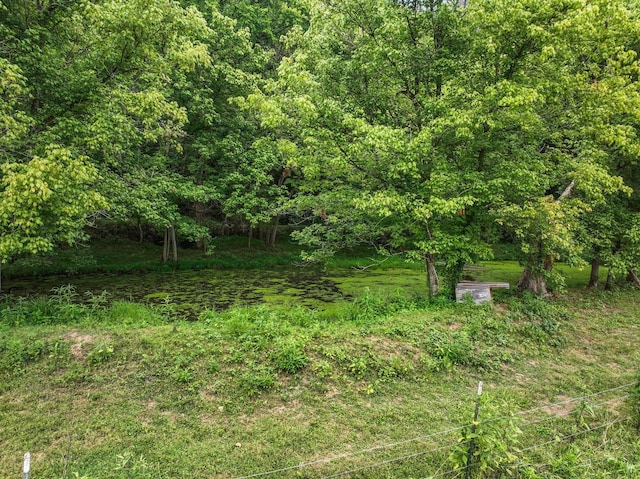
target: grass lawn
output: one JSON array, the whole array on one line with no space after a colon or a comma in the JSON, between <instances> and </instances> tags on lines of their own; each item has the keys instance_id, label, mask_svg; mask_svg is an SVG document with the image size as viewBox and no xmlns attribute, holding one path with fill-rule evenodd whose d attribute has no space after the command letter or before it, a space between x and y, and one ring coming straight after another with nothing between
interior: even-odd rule
<instances>
[{"instance_id":1,"label":"grass lawn","mask_svg":"<svg viewBox=\"0 0 640 479\"><path fill-rule=\"evenodd\" d=\"M463 477L472 421L478 382L484 382L472 477L496 477L500 474L534 478L640 477L640 435L637 427L638 397L633 394L640 366L640 302L636 290L608 292L571 289L553 301L503 294L493 307L425 300L398 292L366 292L356 300L321 312L292 307L280 310L263 306L202 313L198 322L177 322L165 311L125 302L81 306L68 301L63 292L52 298L2 305L0 329L0 477L20 477L23 452L32 453L32 478L236 478L284 468L268 478L392 478ZM501 278L516 267L508 264L503 271L489 264L485 277L493 270Z\"/></svg>"}]
</instances>

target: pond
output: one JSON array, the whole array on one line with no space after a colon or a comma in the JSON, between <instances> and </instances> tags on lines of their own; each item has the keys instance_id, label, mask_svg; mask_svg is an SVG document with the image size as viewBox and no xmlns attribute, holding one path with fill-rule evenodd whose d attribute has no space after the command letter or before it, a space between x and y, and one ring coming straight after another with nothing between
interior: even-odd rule
<instances>
[{"instance_id":1,"label":"pond","mask_svg":"<svg viewBox=\"0 0 640 479\"><path fill-rule=\"evenodd\" d=\"M109 300L126 300L150 304L170 303L179 312L192 319L201 311L209 309L222 310L234 305L245 305L263 303L278 305L300 305L320 309L331 303L350 299L369 288L373 291L391 291L401 289L411 293L426 294L425 274L418 270L399 268L361 271L354 269L327 272L315 267L290 266L290 268L237 270L210 270L157 272L130 274L97 274L77 276L63 276L7 281L4 286L15 296L47 295L60 286L72 285L80 302L105 291Z\"/></svg>"}]
</instances>

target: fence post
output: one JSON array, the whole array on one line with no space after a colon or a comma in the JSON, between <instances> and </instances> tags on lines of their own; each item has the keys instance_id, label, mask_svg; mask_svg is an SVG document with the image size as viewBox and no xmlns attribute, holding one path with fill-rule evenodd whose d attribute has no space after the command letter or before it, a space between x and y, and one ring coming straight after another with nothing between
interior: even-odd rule
<instances>
[{"instance_id":1,"label":"fence post","mask_svg":"<svg viewBox=\"0 0 640 479\"><path fill-rule=\"evenodd\" d=\"M476 402L475 407L474 417L471 428L471 436L467 458L466 468L465 479L469 479L471 472L471 462L473 457L474 445L474 436L478 424L478 420L480 401L481 396L482 392L482 386L483 384L481 380L478 386Z\"/></svg>"},{"instance_id":2,"label":"fence post","mask_svg":"<svg viewBox=\"0 0 640 479\"><path fill-rule=\"evenodd\" d=\"M23 470L23 479L29 479L30 469L30 452L26 452L24 455Z\"/></svg>"}]
</instances>

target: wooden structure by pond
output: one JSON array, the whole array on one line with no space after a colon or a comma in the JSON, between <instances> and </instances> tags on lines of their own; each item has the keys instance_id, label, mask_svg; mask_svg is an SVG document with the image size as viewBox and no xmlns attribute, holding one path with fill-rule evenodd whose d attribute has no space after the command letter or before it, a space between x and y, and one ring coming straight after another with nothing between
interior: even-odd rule
<instances>
[{"instance_id":1,"label":"wooden structure by pond","mask_svg":"<svg viewBox=\"0 0 640 479\"><path fill-rule=\"evenodd\" d=\"M495 282L461 282L456 284L456 289L455 293L457 302L462 302L465 295L470 294L476 304L481 304L487 302L491 302L492 299L491 288L502 288L509 289L509 283Z\"/></svg>"}]
</instances>

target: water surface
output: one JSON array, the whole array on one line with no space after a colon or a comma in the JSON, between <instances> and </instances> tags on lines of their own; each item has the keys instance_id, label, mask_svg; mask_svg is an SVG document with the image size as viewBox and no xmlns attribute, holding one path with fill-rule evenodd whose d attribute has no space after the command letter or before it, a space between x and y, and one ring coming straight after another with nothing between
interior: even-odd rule
<instances>
[{"instance_id":1,"label":"water surface","mask_svg":"<svg viewBox=\"0 0 640 479\"><path fill-rule=\"evenodd\" d=\"M398 268L393 269L360 271L354 269L326 272L316 267L292 266L288 268L237 270L214 270L156 272L129 274L96 274L77 276L64 276L8 281L6 285L14 296L48 295L61 286L70 285L74 287L78 300L83 300L105 292L109 300L125 300L153 304L171 304L179 311L192 318L202 311L209 309L221 310L237 304L242 305L265 303L280 305L300 305L321 309L328 304L349 299L366 289L392 291L399 288L411 292L424 293L424 273L415 270Z\"/></svg>"}]
</instances>

